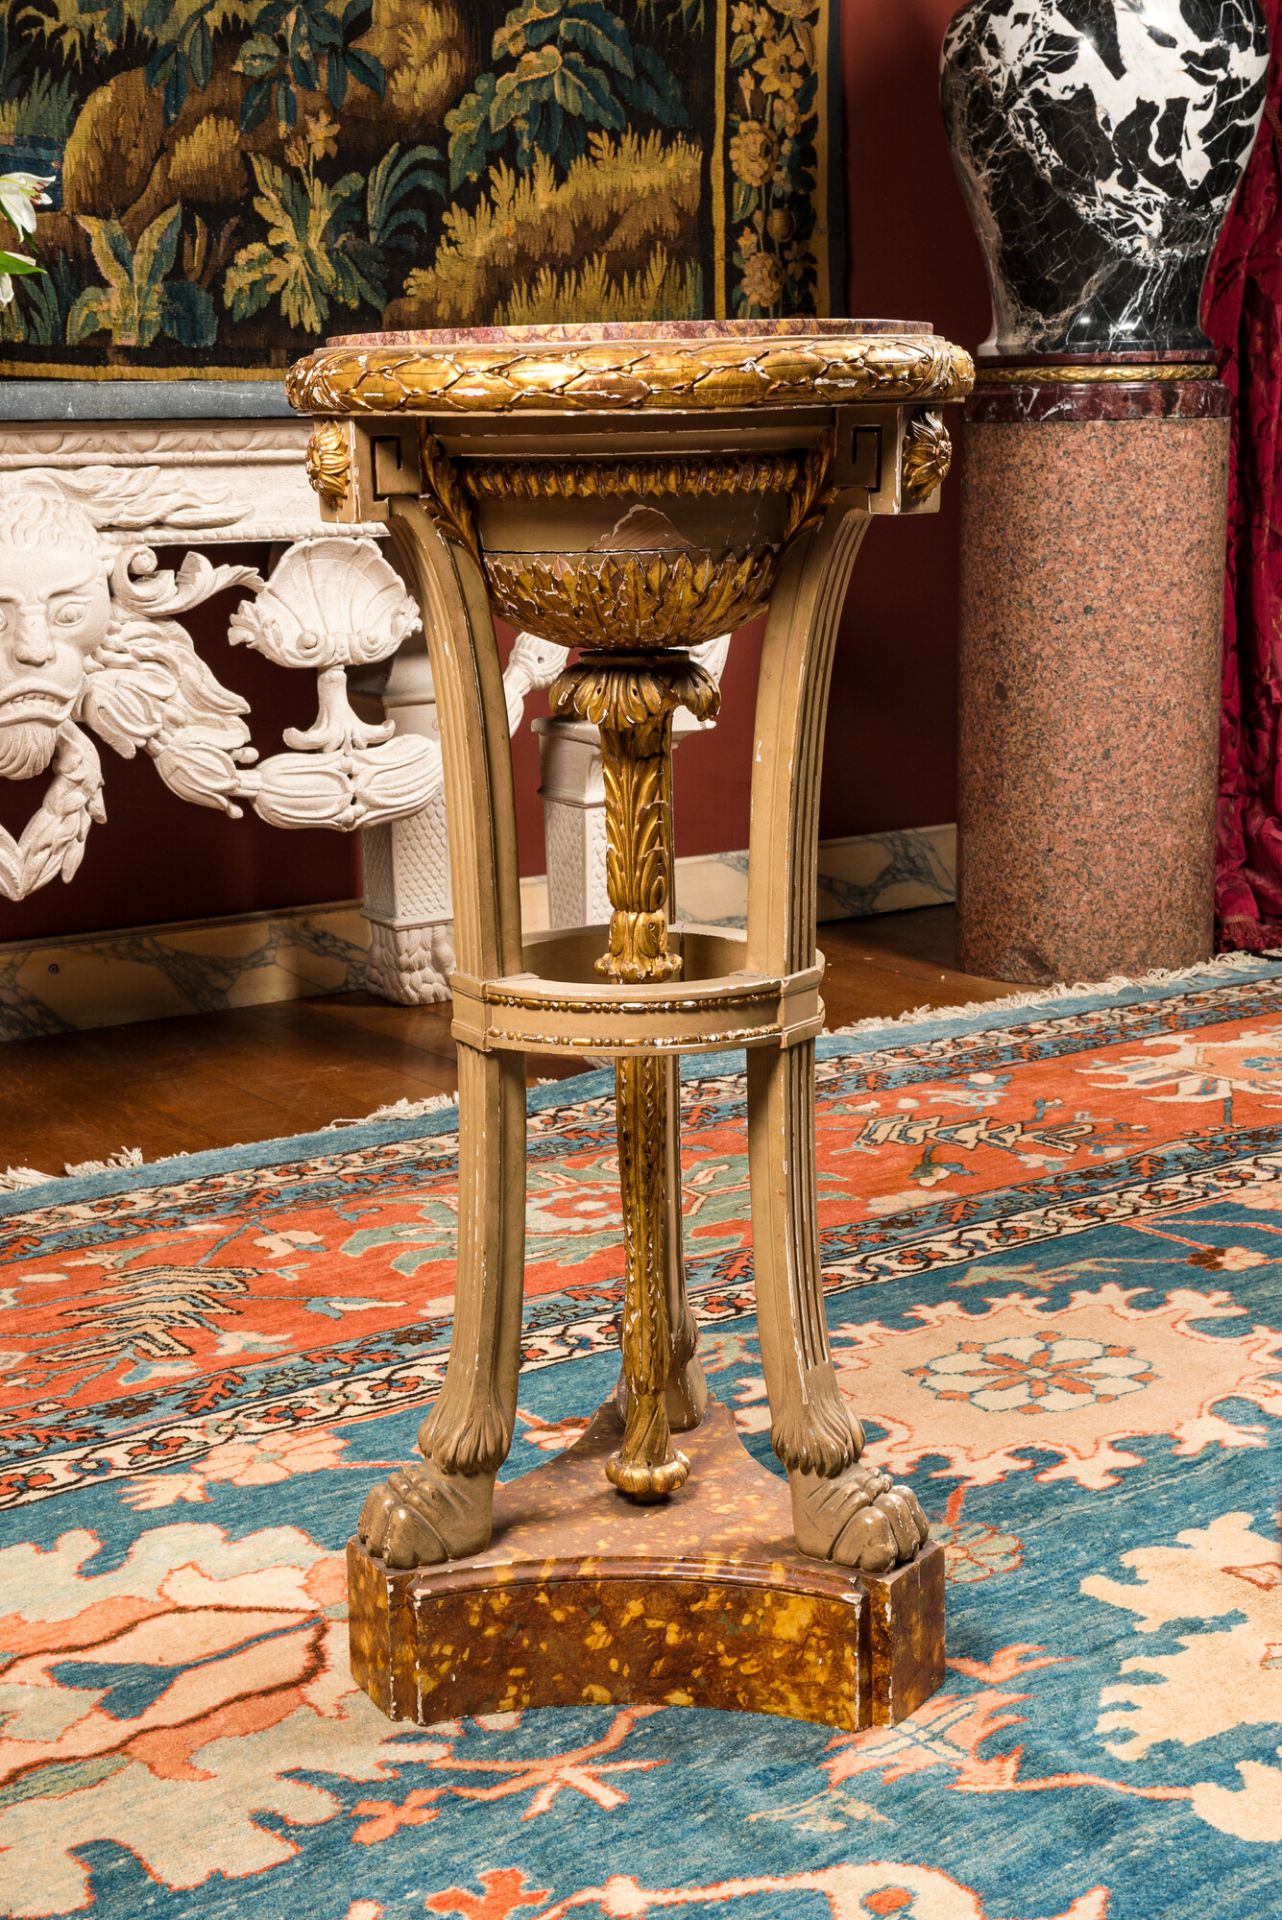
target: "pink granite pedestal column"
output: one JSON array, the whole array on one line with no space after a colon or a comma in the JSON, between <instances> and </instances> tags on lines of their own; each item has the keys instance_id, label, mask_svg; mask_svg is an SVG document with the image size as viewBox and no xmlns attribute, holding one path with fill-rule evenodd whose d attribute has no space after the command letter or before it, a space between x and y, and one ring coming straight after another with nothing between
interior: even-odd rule
<instances>
[{"instance_id":1,"label":"pink granite pedestal column","mask_svg":"<svg viewBox=\"0 0 1282 1920\"><path fill-rule=\"evenodd\" d=\"M976 974L1028 984L1098 979L1190 965L1211 954L1229 395L1212 380L985 385L968 405L962 471L961 701L958 893L962 965Z\"/></svg>"}]
</instances>

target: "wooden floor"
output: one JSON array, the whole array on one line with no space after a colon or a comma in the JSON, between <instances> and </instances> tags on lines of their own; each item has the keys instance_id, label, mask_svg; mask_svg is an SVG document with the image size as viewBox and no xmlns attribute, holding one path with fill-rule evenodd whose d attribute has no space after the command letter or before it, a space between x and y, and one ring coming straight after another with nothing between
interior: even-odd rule
<instances>
[{"instance_id":1,"label":"wooden floor","mask_svg":"<svg viewBox=\"0 0 1282 1920\"><path fill-rule=\"evenodd\" d=\"M25 1164L48 1172L128 1146L150 1158L308 1131L340 1118L358 1118L395 1100L455 1091L457 1074L447 1006L405 1009L359 992L296 1002L178 1018L8 1044L1 1049L4 1071L0 1103L0 1167ZM823 992L830 1026L903 1012L920 1005L948 1005L1010 993L1010 986L961 974L954 964L954 911L947 906L824 925L819 934L828 962ZM576 1062L531 1056L530 1078L574 1073Z\"/></svg>"}]
</instances>

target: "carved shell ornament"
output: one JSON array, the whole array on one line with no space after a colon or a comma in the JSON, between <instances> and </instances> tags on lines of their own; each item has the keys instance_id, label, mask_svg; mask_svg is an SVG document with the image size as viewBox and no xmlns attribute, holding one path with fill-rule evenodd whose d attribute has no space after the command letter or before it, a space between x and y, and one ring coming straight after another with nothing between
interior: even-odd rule
<instances>
[{"instance_id":1,"label":"carved shell ornament","mask_svg":"<svg viewBox=\"0 0 1282 1920\"><path fill-rule=\"evenodd\" d=\"M392 566L371 543L333 535L321 535L295 543L278 563L265 589L236 608L228 631L233 644L246 644L283 667L304 668L364 664L390 656L418 627L419 615Z\"/></svg>"},{"instance_id":2,"label":"carved shell ornament","mask_svg":"<svg viewBox=\"0 0 1282 1920\"><path fill-rule=\"evenodd\" d=\"M443 783L440 756L434 743L412 734L394 738L394 723L366 724L350 706L346 668L388 658L419 628L419 615L392 566L371 543L322 534L295 544L281 560L264 590L238 607L228 627L232 644L246 644L283 667L314 668L318 674L318 716L311 728L284 730L287 753L267 759L258 770L253 806L261 817L280 827L326 826L346 830L419 812Z\"/></svg>"}]
</instances>

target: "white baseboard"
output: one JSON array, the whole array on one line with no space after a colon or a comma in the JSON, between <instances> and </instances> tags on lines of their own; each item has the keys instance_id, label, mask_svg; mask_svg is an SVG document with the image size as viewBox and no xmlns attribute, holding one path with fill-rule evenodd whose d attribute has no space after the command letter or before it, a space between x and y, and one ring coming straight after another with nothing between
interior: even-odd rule
<instances>
[{"instance_id":1,"label":"white baseboard","mask_svg":"<svg viewBox=\"0 0 1282 1920\"><path fill-rule=\"evenodd\" d=\"M209 1012L302 998L363 987L369 931L356 902L344 902L292 910L86 934L57 940L0 944L0 1042L197 1012Z\"/></svg>"},{"instance_id":2,"label":"white baseboard","mask_svg":"<svg viewBox=\"0 0 1282 1920\"><path fill-rule=\"evenodd\" d=\"M196 1012L212 1012L361 988L366 984L364 958L370 934L356 902L340 902L301 909L74 936L59 940L0 944L0 1042ZM954 897L955 827L947 825L844 838L820 844L819 919L832 920L945 903ZM736 852L677 860L677 912L707 925L740 923L747 909L747 853ZM529 932L547 927L547 880L542 875L521 881L522 914Z\"/></svg>"},{"instance_id":3,"label":"white baseboard","mask_svg":"<svg viewBox=\"0 0 1282 1920\"><path fill-rule=\"evenodd\" d=\"M827 840L820 843L818 916L821 922L949 903L955 898L956 827L948 824ZM747 912L747 850L677 859L675 876L678 916L705 924L741 924ZM522 918L529 931L543 931L548 925L547 883L544 875L521 880Z\"/></svg>"}]
</instances>

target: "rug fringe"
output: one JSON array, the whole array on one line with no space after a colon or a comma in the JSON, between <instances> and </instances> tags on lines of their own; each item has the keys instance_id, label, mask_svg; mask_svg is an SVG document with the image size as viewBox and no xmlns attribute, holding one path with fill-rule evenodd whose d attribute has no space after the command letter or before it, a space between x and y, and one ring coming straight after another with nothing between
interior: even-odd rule
<instances>
[{"instance_id":1,"label":"rug fringe","mask_svg":"<svg viewBox=\"0 0 1282 1920\"><path fill-rule=\"evenodd\" d=\"M321 1131L342 1130L380 1121L416 1118L455 1105L457 1101L457 1091L450 1093L443 1093L414 1100L404 1096L394 1102L384 1104L363 1116L338 1118L327 1124Z\"/></svg>"},{"instance_id":2,"label":"rug fringe","mask_svg":"<svg viewBox=\"0 0 1282 1920\"><path fill-rule=\"evenodd\" d=\"M1282 948L1265 951L1226 953L1187 968L1155 970L1138 976L1113 975L1104 980L1034 988L998 998L945 1006L926 1004L894 1016L873 1017L824 1031L827 1037L845 1037L989 1014L993 1016L1086 995L1097 995L1176 984L1202 976L1248 972L1270 959L1282 960ZM139 1148L121 1147L105 1159L66 1164L61 1174L51 1174L26 1166L9 1167L0 1173L0 1193L28 1189L64 1178L142 1167L148 1163ZM456 1105L457 1091L413 1099L406 1097L380 1106L364 1116L336 1119L318 1131L341 1131L382 1121L415 1119ZM540 1088L554 1083L557 1076L544 1076L532 1083ZM189 1158L188 1154L182 1152L161 1156L166 1159Z\"/></svg>"},{"instance_id":3,"label":"rug fringe","mask_svg":"<svg viewBox=\"0 0 1282 1920\"><path fill-rule=\"evenodd\" d=\"M407 1097L382 1105L363 1116L340 1118L328 1123L321 1131L341 1130L382 1121L416 1118L457 1105L458 1095L457 1090L413 1100ZM560 1076L543 1076L530 1083L536 1088L552 1084Z\"/></svg>"},{"instance_id":4,"label":"rug fringe","mask_svg":"<svg viewBox=\"0 0 1282 1920\"><path fill-rule=\"evenodd\" d=\"M145 1165L144 1156L139 1148L123 1146L104 1159L92 1159L77 1163L66 1163L61 1174L51 1174L26 1166L9 1167L0 1173L0 1192L12 1192L34 1187L49 1181L67 1177L76 1177L118 1170L127 1170Z\"/></svg>"},{"instance_id":5,"label":"rug fringe","mask_svg":"<svg viewBox=\"0 0 1282 1920\"><path fill-rule=\"evenodd\" d=\"M844 1037L917 1024L926 1024L990 1013L999 1014L1086 995L1097 995L1177 984L1205 975L1251 971L1269 959L1282 960L1282 948L1260 952L1223 954L1183 969L1157 969L1138 976L1114 975L1099 981L1046 985L992 999L943 1006L927 1003L894 1016L875 1016L824 1031L829 1037Z\"/></svg>"}]
</instances>

